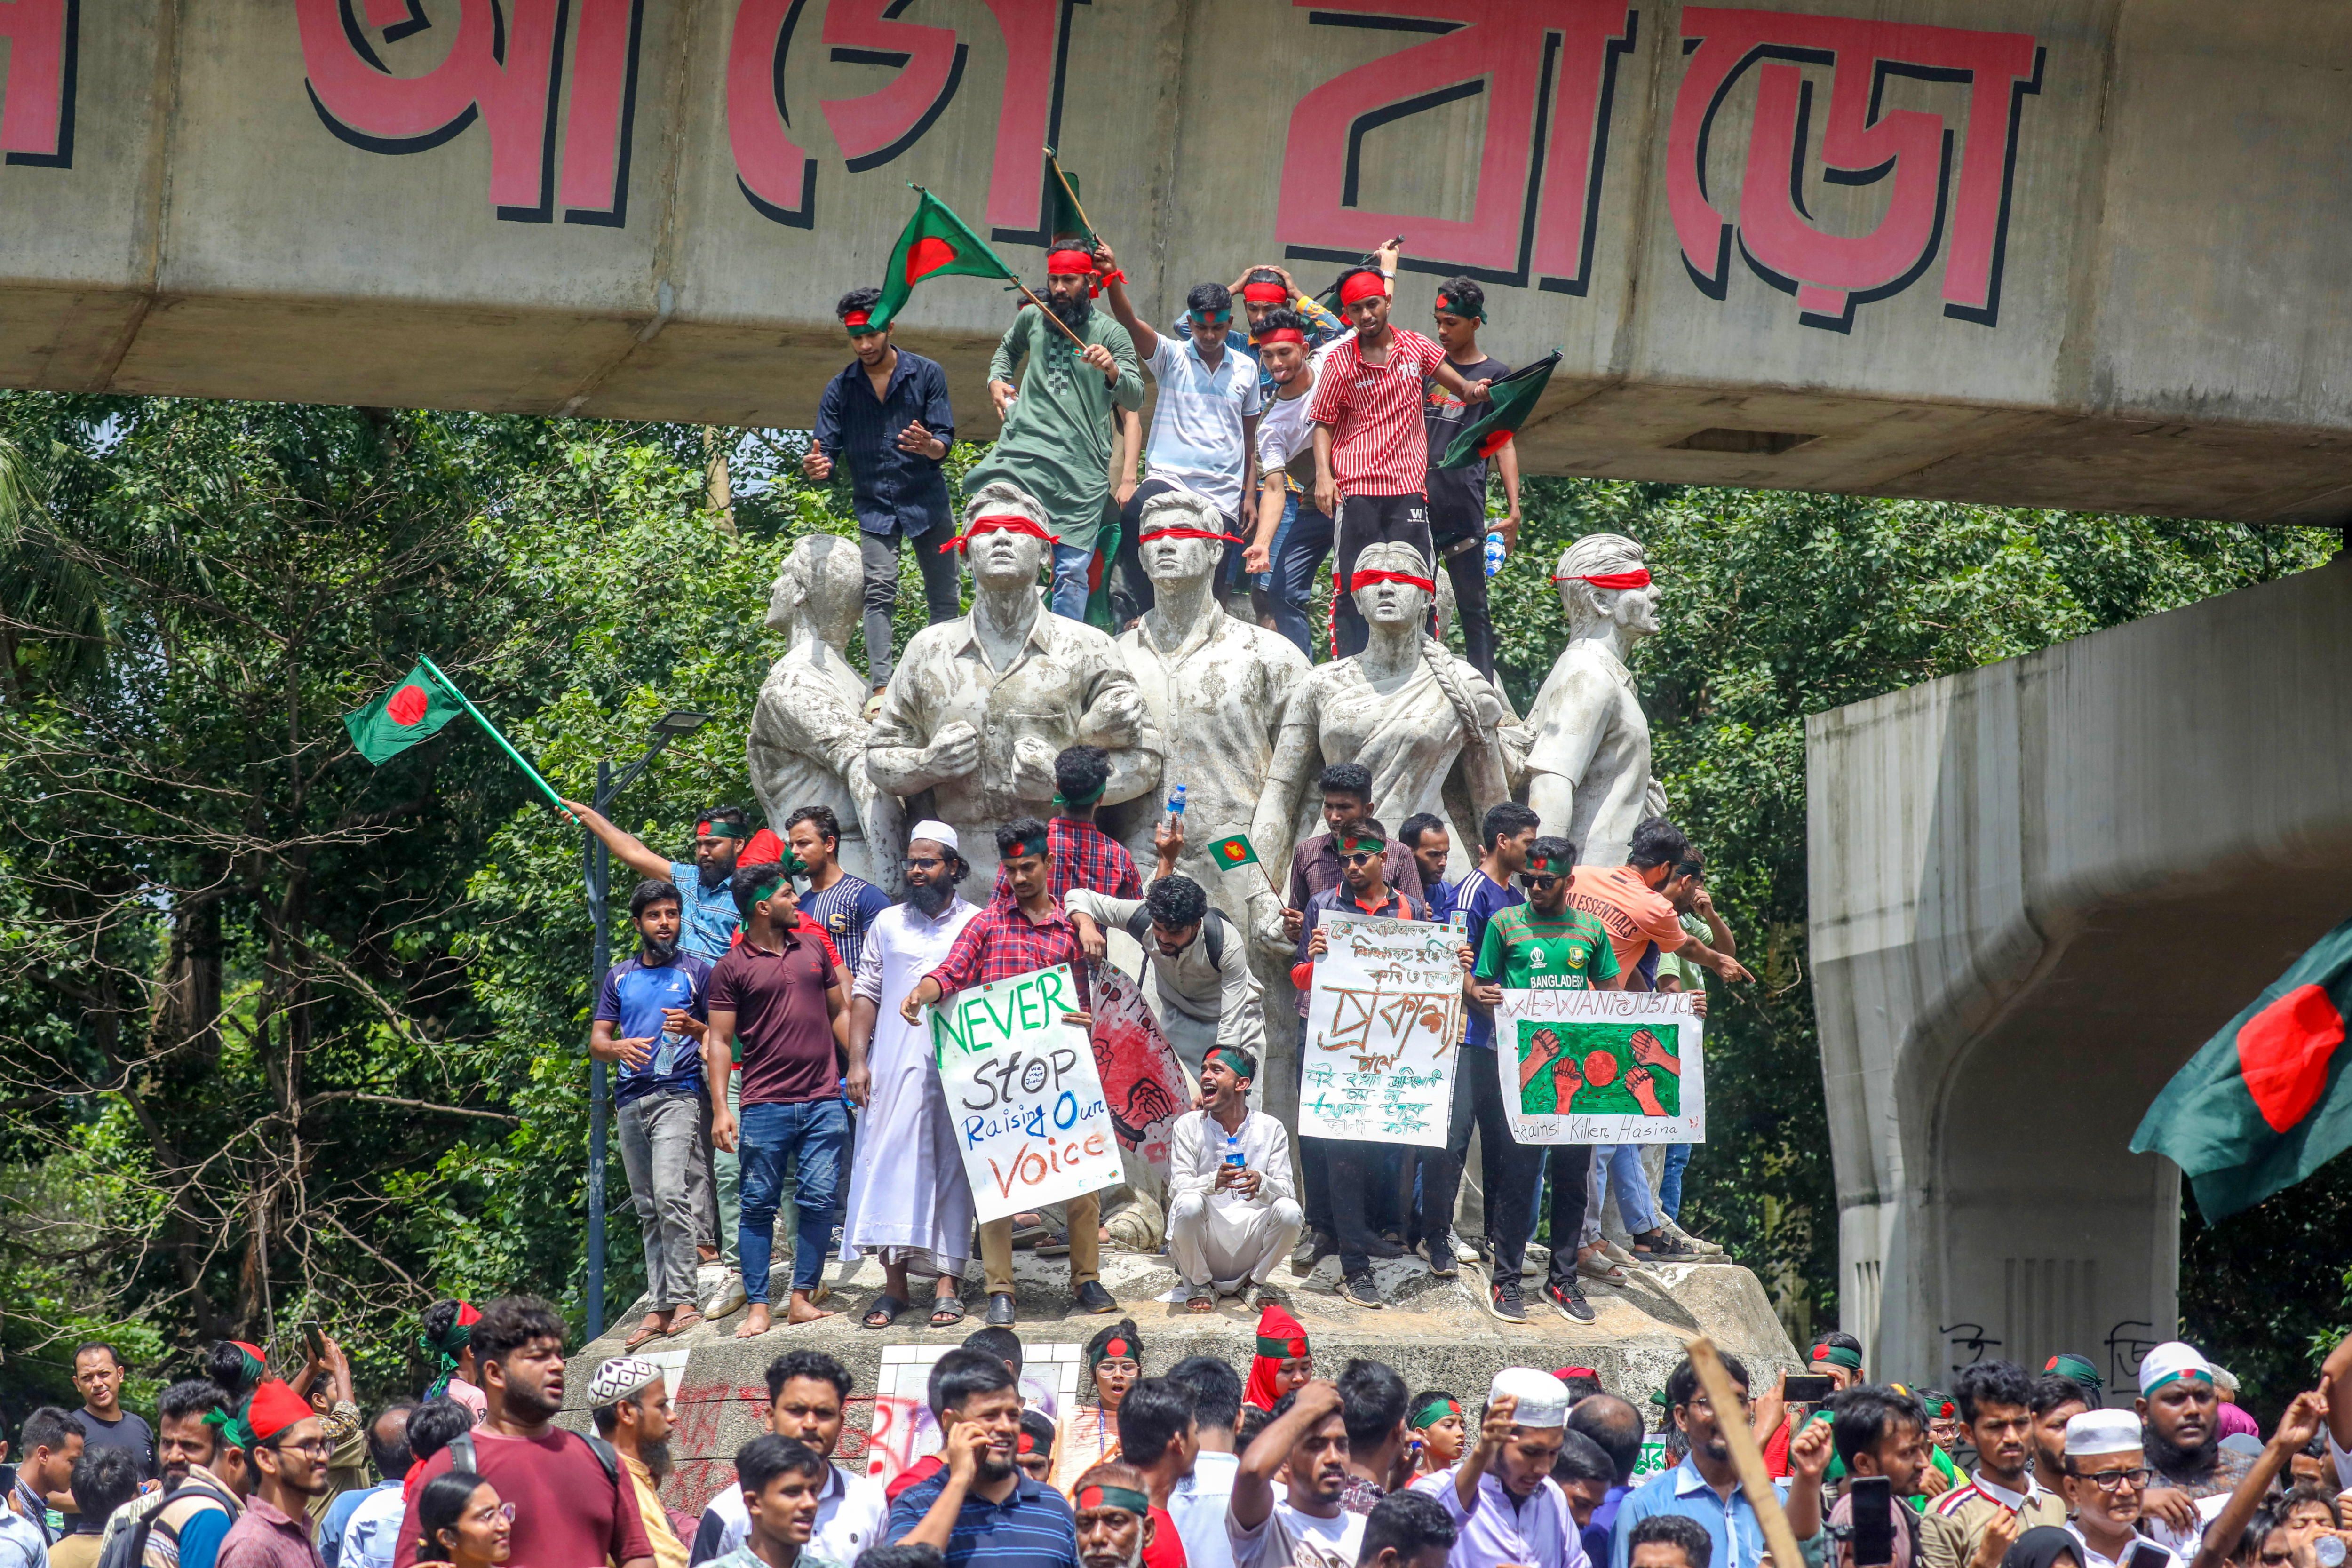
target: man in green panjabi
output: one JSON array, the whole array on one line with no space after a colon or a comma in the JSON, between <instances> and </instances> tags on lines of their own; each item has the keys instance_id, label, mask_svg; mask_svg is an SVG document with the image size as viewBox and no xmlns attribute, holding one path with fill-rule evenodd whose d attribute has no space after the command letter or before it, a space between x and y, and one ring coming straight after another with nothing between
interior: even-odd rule
<instances>
[{"instance_id":1,"label":"man in green panjabi","mask_svg":"<svg viewBox=\"0 0 2352 1568\"><path fill-rule=\"evenodd\" d=\"M1138 411L1143 394L1140 368L1129 331L1091 302L1097 278L1092 252L1070 247L1049 253L1045 310L1021 310L991 360L990 388L1003 427L991 453L964 478L967 494L995 479L1013 482L1043 503L1055 539L1049 609L1072 619L1086 619L1092 566L1108 506L1115 406ZM1087 345L1082 353L1061 329L1065 326Z\"/></svg>"}]
</instances>

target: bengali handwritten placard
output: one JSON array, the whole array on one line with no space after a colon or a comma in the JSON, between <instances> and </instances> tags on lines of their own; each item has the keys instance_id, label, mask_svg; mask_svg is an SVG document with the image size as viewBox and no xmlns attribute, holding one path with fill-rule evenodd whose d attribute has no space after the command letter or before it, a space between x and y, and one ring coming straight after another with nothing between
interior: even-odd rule
<instances>
[{"instance_id":1,"label":"bengali handwritten placard","mask_svg":"<svg viewBox=\"0 0 2352 1568\"><path fill-rule=\"evenodd\" d=\"M1124 1179L1114 1128L1087 1029L1063 1020L1080 1006L1075 979L1066 964L961 990L929 1011L935 1053L980 1221L986 1222L1115 1185Z\"/></svg>"},{"instance_id":2,"label":"bengali handwritten placard","mask_svg":"<svg viewBox=\"0 0 2352 1568\"><path fill-rule=\"evenodd\" d=\"M1496 1010L1496 1066L1508 1123L1517 1141L1532 1144L1705 1142L1704 1022L1695 1010L1696 994L1585 990L1506 990Z\"/></svg>"},{"instance_id":3,"label":"bengali handwritten placard","mask_svg":"<svg viewBox=\"0 0 2352 1568\"><path fill-rule=\"evenodd\" d=\"M1461 1036L1464 978L1453 933L1444 925L1327 911L1318 918L1329 950L1316 961L1304 1040L1298 1131L1301 1135L1442 1147L1446 1138L1456 1042Z\"/></svg>"}]
</instances>

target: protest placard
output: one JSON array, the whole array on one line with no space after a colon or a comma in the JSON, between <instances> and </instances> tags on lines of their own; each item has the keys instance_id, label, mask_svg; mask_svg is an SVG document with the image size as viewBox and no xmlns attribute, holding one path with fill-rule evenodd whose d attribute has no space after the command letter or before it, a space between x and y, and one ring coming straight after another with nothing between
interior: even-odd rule
<instances>
[{"instance_id":1,"label":"protest placard","mask_svg":"<svg viewBox=\"0 0 2352 1568\"><path fill-rule=\"evenodd\" d=\"M1505 990L1496 1011L1496 1067L1513 1137L1524 1144L1705 1142L1703 1021L1694 1010L1695 994L1584 990Z\"/></svg>"},{"instance_id":2,"label":"protest placard","mask_svg":"<svg viewBox=\"0 0 2352 1568\"><path fill-rule=\"evenodd\" d=\"M935 1055L979 1217L982 1223L1114 1185L1124 1179L1114 1129L1087 1030L1063 1018L1078 1008L1076 985L1066 964L961 990L929 1011Z\"/></svg>"},{"instance_id":3,"label":"protest placard","mask_svg":"<svg viewBox=\"0 0 2352 1568\"><path fill-rule=\"evenodd\" d=\"M1090 1041L1119 1144L1139 1155L1162 1182L1166 1179L1174 1120L1191 1107L1182 1067L1137 981L1115 963L1103 963L1093 965L1089 992L1094 1022Z\"/></svg>"},{"instance_id":4,"label":"protest placard","mask_svg":"<svg viewBox=\"0 0 2352 1568\"><path fill-rule=\"evenodd\" d=\"M1461 1033L1463 977L1454 934L1445 925L1327 911L1318 918L1329 950L1316 961L1305 1036L1298 1131L1302 1135L1443 1147L1446 1136L1456 1042Z\"/></svg>"}]
</instances>

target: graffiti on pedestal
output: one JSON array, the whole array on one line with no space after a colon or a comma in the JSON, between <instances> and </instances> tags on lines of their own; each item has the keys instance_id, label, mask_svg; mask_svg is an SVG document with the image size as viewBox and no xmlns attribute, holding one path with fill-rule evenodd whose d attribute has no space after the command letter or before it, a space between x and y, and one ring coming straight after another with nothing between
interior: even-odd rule
<instances>
[{"instance_id":1,"label":"graffiti on pedestal","mask_svg":"<svg viewBox=\"0 0 2352 1568\"><path fill-rule=\"evenodd\" d=\"M1903 292L1942 255L1941 292L1947 317L1996 326L2024 99L2041 89L2044 52L2029 35L1696 5L1683 11L1683 47L1688 58L1668 132L1667 180L1669 208L1688 276L1711 299L1727 297L1732 245L1759 279L1795 297L1801 322L1839 332L1850 331L1857 306ZM1803 67L1828 67L1832 72L1818 153L1824 183L1849 185L1889 184L1884 214L1867 234L1828 233L1806 208L1803 180L1810 163L1814 88ZM1735 86L1753 75L1754 104L1736 212L1711 193L1707 153L1718 118ZM1884 108L1888 84L1896 79L1967 86L1965 131L1942 113Z\"/></svg>"},{"instance_id":2,"label":"graffiti on pedestal","mask_svg":"<svg viewBox=\"0 0 2352 1568\"><path fill-rule=\"evenodd\" d=\"M58 168L71 167L79 25L79 0L9 0L0 5L0 39L7 43L5 76L0 76L0 153L7 164Z\"/></svg>"}]
</instances>

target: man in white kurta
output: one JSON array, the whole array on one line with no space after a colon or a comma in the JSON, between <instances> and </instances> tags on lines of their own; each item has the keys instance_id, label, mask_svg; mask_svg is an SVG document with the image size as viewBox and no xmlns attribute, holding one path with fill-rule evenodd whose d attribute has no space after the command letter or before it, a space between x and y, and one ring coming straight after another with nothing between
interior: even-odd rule
<instances>
[{"instance_id":1,"label":"man in white kurta","mask_svg":"<svg viewBox=\"0 0 2352 1568\"><path fill-rule=\"evenodd\" d=\"M1295 1245L1303 1224L1290 1164L1287 1131L1275 1117L1248 1108L1247 1093L1258 1063L1239 1049L1220 1045L1211 1049L1201 1070L1202 1096L1199 1108L1178 1119L1174 1126L1170 1158L1168 1244L1194 1311L1213 1311L1217 1295L1249 1287L1253 1307L1256 1291ZM1239 1167L1227 1165L1229 1135L1243 1157Z\"/></svg>"},{"instance_id":2,"label":"man in white kurta","mask_svg":"<svg viewBox=\"0 0 2352 1568\"><path fill-rule=\"evenodd\" d=\"M909 1262L928 1257L937 1278L933 1322L940 1327L961 1318L959 1282L970 1258L975 1207L926 1026L907 1025L899 1007L917 982L940 964L978 907L954 893L957 877L969 874L952 826L927 820L910 828L906 869L909 900L886 910L869 928L852 991L847 1092L863 1109L845 1219L841 1257L853 1260L864 1250L875 1250L885 1263L886 1289L867 1316L886 1323L908 1307Z\"/></svg>"}]
</instances>

